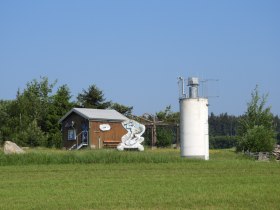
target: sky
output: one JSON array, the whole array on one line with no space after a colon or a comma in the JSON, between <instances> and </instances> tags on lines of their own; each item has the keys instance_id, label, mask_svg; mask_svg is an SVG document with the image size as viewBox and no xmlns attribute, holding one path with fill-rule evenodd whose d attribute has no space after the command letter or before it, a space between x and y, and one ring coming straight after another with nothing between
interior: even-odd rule
<instances>
[{"instance_id":1,"label":"sky","mask_svg":"<svg viewBox=\"0 0 280 210\"><path fill-rule=\"evenodd\" d=\"M236 115L243 114L251 97L251 93L257 84L261 94L269 94L267 104L274 114L280 115L280 84L280 0L274 0L167 0L117 0L66 0L30 1L13 0L9 1L0 1L0 100L15 99L17 89L24 90L26 83L45 75L51 82L57 80L57 87L67 84L75 101L78 93L94 84L103 91L105 98L121 104L134 107L133 113L139 115L146 113L152 114L164 110L166 106L171 105L173 111L179 111L177 77L182 76L186 78L193 76L209 81L204 83L205 95L209 97L209 111L215 114L226 113Z\"/></svg>"}]
</instances>

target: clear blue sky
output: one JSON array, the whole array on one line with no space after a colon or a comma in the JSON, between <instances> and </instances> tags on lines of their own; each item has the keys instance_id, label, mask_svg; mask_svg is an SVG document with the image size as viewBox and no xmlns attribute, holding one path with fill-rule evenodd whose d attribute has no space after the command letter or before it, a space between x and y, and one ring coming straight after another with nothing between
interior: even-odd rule
<instances>
[{"instance_id":1,"label":"clear blue sky","mask_svg":"<svg viewBox=\"0 0 280 210\"><path fill-rule=\"evenodd\" d=\"M58 85L67 84L70 88L74 99L82 89L87 89L89 85L95 84L104 92L107 99L126 105L134 106L134 114L154 113L164 109L168 105L172 106L173 111L178 111L178 97L177 76L198 76L204 79L214 78L219 80L219 84L213 84L208 87L209 95L219 95L219 98L210 98L210 112L217 114L225 112L237 115L244 113L252 91L257 83L261 93L269 93L268 104L272 106L272 110L274 114L280 115L280 0L274 0L173 0L141 0L137 1L81 0L74 1L66 0L30 1L13 0L0 2L0 99L14 99L18 88L23 89L28 81L46 76L52 81L58 78Z\"/></svg>"}]
</instances>

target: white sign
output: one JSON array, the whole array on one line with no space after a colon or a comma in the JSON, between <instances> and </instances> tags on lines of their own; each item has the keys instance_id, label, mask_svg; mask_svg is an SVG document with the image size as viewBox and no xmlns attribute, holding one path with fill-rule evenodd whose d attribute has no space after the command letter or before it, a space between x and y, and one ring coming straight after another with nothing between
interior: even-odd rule
<instances>
[{"instance_id":1,"label":"white sign","mask_svg":"<svg viewBox=\"0 0 280 210\"><path fill-rule=\"evenodd\" d=\"M99 126L100 130L105 131L109 131L111 128L112 127L108 124L102 124Z\"/></svg>"}]
</instances>

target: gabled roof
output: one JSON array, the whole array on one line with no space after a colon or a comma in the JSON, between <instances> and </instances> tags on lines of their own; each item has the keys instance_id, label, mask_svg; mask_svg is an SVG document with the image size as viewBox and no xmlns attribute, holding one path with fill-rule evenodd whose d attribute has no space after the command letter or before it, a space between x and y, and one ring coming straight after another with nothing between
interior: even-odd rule
<instances>
[{"instance_id":1,"label":"gabled roof","mask_svg":"<svg viewBox=\"0 0 280 210\"><path fill-rule=\"evenodd\" d=\"M123 115L115 110L96 109L84 108L73 108L62 117L59 121L59 123L60 123L72 113L74 112L75 113L89 120L107 120L120 121L124 121L129 119Z\"/></svg>"}]
</instances>

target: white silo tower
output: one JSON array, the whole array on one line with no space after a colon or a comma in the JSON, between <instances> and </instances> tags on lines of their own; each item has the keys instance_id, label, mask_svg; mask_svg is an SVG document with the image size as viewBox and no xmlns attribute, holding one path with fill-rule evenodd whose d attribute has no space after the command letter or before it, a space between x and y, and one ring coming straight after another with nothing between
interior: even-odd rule
<instances>
[{"instance_id":1,"label":"white silo tower","mask_svg":"<svg viewBox=\"0 0 280 210\"><path fill-rule=\"evenodd\" d=\"M179 100L180 104L180 131L181 153L181 157L194 158L209 160L209 149L208 108L208 98L199 97L198 91L199 83L199 79L195 77L188 78L188 84L189 92L187 95L185 92L185 82L184 78L180 77L179 79L180 91L180 96Z\"/></svg>"}]
</instances>

